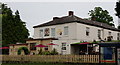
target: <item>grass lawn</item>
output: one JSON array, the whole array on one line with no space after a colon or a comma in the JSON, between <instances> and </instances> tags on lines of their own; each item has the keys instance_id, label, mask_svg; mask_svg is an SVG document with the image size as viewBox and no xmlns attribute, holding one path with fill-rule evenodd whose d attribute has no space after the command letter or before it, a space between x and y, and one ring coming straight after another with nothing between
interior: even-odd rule
<instances>
[{"instance_id":1,"label":"grass lawn","mask_svg":"<svg viewBox=\"0 0 120 65\"><path fill-rule=\"evenodd\" d=\"M1 65L100 65L98 64L76 64L78 63L75 64L71 63L73 64L67 63L4 63ZM103 65L116 65L114 64L100 64Z\"/></svg>"},{"instance_id":2,"label":"grass lawn","mask_svg":"<svg viewBox=\"0 0 120 65\"><path fill-rule=\"evenodd\" d=\"M82 65L80 64L69 64L57 63L53 64L55 63L5 63L1 65Z\"/></svg>"},{"instance_id":3,"label":"grass lawn","mask_svg":"<svg viewBox=\"0 0 120 65\"><path fill-rule=\"evenodd\" d=\"M84 65L82 64L72 64L60 63L4 63L1 65ZM92 65L92 64L91 63L91 65Z\"/></svg>"}]
</instances>

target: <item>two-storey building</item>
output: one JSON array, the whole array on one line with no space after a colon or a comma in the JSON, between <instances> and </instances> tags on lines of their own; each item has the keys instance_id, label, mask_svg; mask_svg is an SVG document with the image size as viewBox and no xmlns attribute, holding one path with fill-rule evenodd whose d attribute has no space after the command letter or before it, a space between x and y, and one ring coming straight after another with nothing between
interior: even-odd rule
<instances>
[{"instance_id":1,"label":"two-storey building","mask_svg":"<svg viewBox=\"0 0 120 65\"><path fill-rule=\"evenodd\" d=\"M58 17L53 17L53 20L39 25L33 27L34 29L34 39L40 39L51 38L55 38L59 40L53 40L50 42L58 45L53 45L52 47L56 49L59 53L64 54L70 54L75 53L71 50L73 50L71 44L82 41L92 42L94 40L98 41L103 40L107 40L110 35L112 38L112 40L120 40L120 30L116 29L116 28L109 25L105 23L97 22L98 21L87 20L80 18L76 16L75 16L73 11L69 11L68 16ZM77 51L79 51L78 49Z\"/></svg>"}]
</instances>

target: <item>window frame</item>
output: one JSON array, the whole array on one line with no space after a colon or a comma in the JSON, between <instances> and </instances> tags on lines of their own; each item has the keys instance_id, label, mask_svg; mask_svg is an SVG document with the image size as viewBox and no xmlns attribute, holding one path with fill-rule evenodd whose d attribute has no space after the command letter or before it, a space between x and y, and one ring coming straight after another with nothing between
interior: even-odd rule
<instances>
[{"instance_id":1,"label":"window frame","mask_svg":"<svg viewBox=\"0 0 120 65\"><path fill-rule=\"evenodd\" d=\"M57 30L55 28L51 28L51 36L54 36L52 37L56 36L55 30Z\"/></svg>"},{"instance_id":2,"label":"window frame","mask_svg":"<svg viewBox=\"0 0 120 65\"><path fill-rule=\"evenodd\" d=\"M64 28L64 34L65 36L69 35L69 28L70 27L66 26Z\"/></svg>"},{"instance_id":3,"label":"window frame","mask_svg":"<svg viewBox=\"0 0 120 65\"><path fill-rule=\"evenodd\" d=\"M43 29L38 30L40 31L40 37L42 37L43 39L44 33ZM41 33L41 31L42 31L42 32Z\"/></svg>"},{"instance_id":4,"label":"window frame","mask_svg":"<svg viewBox=\"0 0 120 65\"><path fill-rule=\"evenodd\" d=\"M66 45L67 47L66 43L62 43L62 50L66 51L67 50Z\"/></svg>"},{"instance_id":5,"label":"window frame","mask_svg":"<svg viewBox=\"0 0 120 65\"><path fill-rule=\"evenodd\" d=\"M101 31L102 30L98 29L98 38L101 38Z\"/></svg>"},{"instance_id":6,"label":"window frame","mask_svg":"<svg viewBox=\"0 0 120 65\"><path fill-rule=\"evenodd\" d=\"M33 47L37 44L35 43L30 43L30 50L36 50L36 47Z\"/></svg>"},{"instance_id":7,"label":"window frame","mask_svg":"<svg viewBox=\"0 0 120 65\"><path fill-rule=\"evenodd\" d=\"M109 30L108 35L111 36L112 32L110 31Z\"/></svg>"},{"instance_id":8,"label":"window frame","mask_svg":"<svg viewBox=\"0 0 120 65\"><path fill-rule=\"evenodd\" d=\"M44 50L47 51L48 51L48 46L44 47Z\"/></svg>"},{"instance_id":9,"label":"window frame","mask_svg":"<svg viewBox=\"0 0 120 65\"><path fill-rule=\"evenodd\" d=\"M120 40L120 33L117 33L117 40Z\"/></svg>"},{"instance_id":10,"label":"window frame","mask_svg":"<svg viewBox=\"0 0 120 65\"><path fill-rule=\"evenodd\" d=\"M89 36L90 32L90 28L88 27L86 27L86 36Z\"/></svg>"}]
</instances>

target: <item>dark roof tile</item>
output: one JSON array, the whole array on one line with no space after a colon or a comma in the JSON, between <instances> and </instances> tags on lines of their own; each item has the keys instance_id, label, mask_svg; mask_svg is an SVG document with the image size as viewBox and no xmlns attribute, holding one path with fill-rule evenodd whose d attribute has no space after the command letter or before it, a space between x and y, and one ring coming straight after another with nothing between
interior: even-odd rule
<instances>
[{"instance_id":1,"label":"dark roof tile","mask_svg":"<svg viewBox=\"0 0 120 65\"><path fill-rule=\"evenodd\" d=\"M74 16L65 16L60 18L60 17L56 19L54 19L51 21L38 25L33 27L34 28L40 27L49 26L61 24L70 23L74 22L81 23L85 24L99 27L108 29L116 31L120 31L119 29L116 29L116 28L109 25L108 24L95 21L90 20L86 20L73 15Z\"/></svg>"}]
</instances>

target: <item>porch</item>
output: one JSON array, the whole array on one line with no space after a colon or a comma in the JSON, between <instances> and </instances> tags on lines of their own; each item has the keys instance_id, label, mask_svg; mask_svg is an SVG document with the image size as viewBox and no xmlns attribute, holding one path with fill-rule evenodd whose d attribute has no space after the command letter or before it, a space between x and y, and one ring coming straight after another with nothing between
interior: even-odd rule
<instances>
[{"instance_id":1,"label":"porch","mask_svg":"<svg viewBox=\"0 0 120 65\"><path fill-rule=\"evenodd\" d=\"M92 55L98 55L99 53L99 51L96 51L96 46L97 46L99 45L95 44L89 43L91 44L71 44L71 54L78 55L87 55L85 54L89 55L87 54ZM98 47L98 48L99 48L100 47Z\"/></svg>"}]
</instances>

